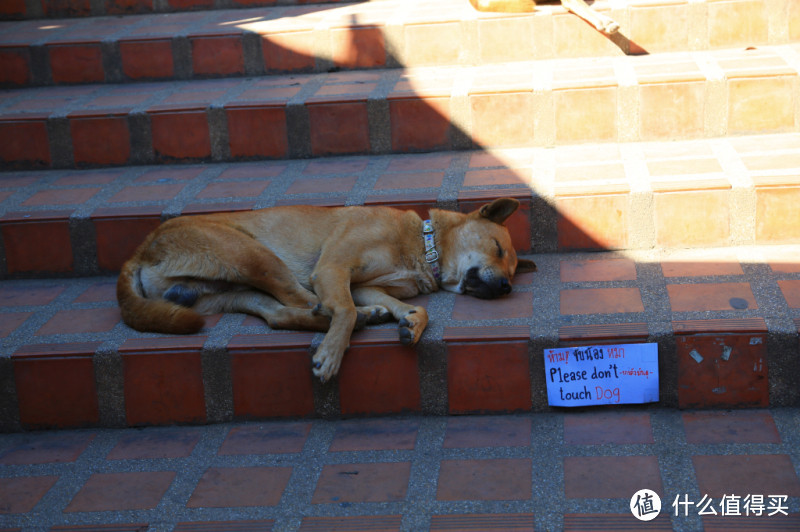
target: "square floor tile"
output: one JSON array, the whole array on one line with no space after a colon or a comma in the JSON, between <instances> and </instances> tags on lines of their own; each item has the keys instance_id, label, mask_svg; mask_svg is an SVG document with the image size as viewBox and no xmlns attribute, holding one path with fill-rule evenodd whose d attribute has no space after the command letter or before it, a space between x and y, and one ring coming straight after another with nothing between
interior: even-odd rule
<instances>
[{"instance_id":1,"label":"square floor tile","mask_svg":"<svg viewBox=\"0 0 800 532\"><path fill-rule=\"evenodd\" d=\"M770 412L755 410L737 410L729 411L687 412L682 414L683 423L687 442L694 444L759 443L781 443L780 436Z\"/></svg>"},{"instance_id":2,"label":"square floor tile","mask_svg":"<svg viewBox=\"0 0 800 532\"><path fill-rule=\"evenodd\" d=\"M274 506L278 505L292 473L292 467L242 467L238 468L211 468L206 471L201 478L187 505L191 508L197 508L210 507L214 508L268 506Z\"/></svg>"},{"instance_id":3,"label":"square floor tile","mask_svg":"<svg viewBox=\"0 0 800 532\"><path fill-rule=\"evenodd\" d=\"M338 422L336 433L329 450L330 452L405 449L414 450L420 422L411 420L355 420Z\"/></svg>"},{"instance_id":4,"label":"square floor tile","mask_svg":"<svg viewBox=\"0 0 800 532\"><path fill-rule=\"evenodd\" d=\"M719 498L726 494L738 495L743 497L750 494L767 495L786 495L790 497L800 497L800 484L790 456L781 454L765 455L700 455L692 457L697 479L699 492L713 498Z\"/></svg>"},{"instance_id":5,"label":"square floor tile","mask_svg":"<svg viewBox=\"0 0 800 532\"><path fill-rule=\"evenodd\" d=\"M160 502L162 497L172 483L176 475L175 471L156 471L154 472L105 473L92 474L64 511L69 512L90 512L136 510L143 510L155 508Z\"/></svg>"},{"instance_id":6,"label":"square floor tile","mask_svg":"<svg viewBox=\"0 0 800 532\"><path fill-rule=\"evenodd\" d=\"M800 280L782 280L777 282L787 303L790 308L800 308Z\"/></svg>"},{"instance_id":7,"label":"square floor tile","mask_svg":"<svg viewBox=\"0 0 800 532\"><path fill-rule=\"evenodd\" d=\"M430 532L445 531L462 531L466 530L488 532L492 531L499 532L525 531L534 532L534 514L455 514L453 515L435 515L431 517Z\"/></svg>"},{"instance_id":8,"label":"square floor tile","mask_svg":"<svg viewBox=\"0 0 800 532\"><path fill-rule=\"evenodd\" d=\"M232 428L226 437L219 450L219 455L268 454L297 453L302 451L311 429L311 423L301 422L283 422L264 425L246 425Z\"/></svg>"},{"instance_id":9,"label":"square floor tile","mask_svg":"<svg viewBox=\"0 0 800 532\"><path fill-rule=\"evenodd\" d=\"M533 294L529 292L513 292L505 297L489 300L478 299L473 297L457 297L452 314L454 320L475 320L528 318L532 316L533 310Z\"/></svg>"},{"instance_id":10,"label":"square floor tile","mask_svg":"<svg viewBox=\"0 0 800 532\"><path fill-rule=\"evenodd\" d=\"M620 498L629 500L636 491L646 488L654 491L663 497L664 495L657 456L588 456L586 457L564 457L564 476L565 494L567 498L592 498L603 499Z\"/></svg>"},{"instance_id":11,"label":"square floor tile","mask_svg":"<svg viewBox=\"0 0 800 532\"><path fill-rule=\"evenodd\" d=\"M65 286L4 286L0 288L0 306L5 307L47 305L53 301L65 290Z\"/></svg>"},{"instance_id":12,"label":"square floor tile","mask_svg":"<svg viewBox=\"0 0 800 532\"><path fill-rule=\"evenodd\" d=\"M351 176L349 177L304 178L298 179L287 189L286 194L315 193L328 193L347 192L351 190L357 181L357 177Z\"/></svg>"},{"instance_id":13,"label":"square floor tile","mask_svg":"<svg viewBox=\"0 0 800 532\"><path fill-rule=\"evenodd\" d=\"M36 336L59 334L96 333L111 331L121 320L120 310L114 306L109 308L85 309L73 309L60 311L36 332Z\"/></svg>"},{"instance_id":14,"label":"square floor tile","mask_svg":"<svg viewBox=\"0 0 800 532\"><path fill-rule=\"evenodd\" d=\"M634 287L616 288L572 289L560 290L560 311L562 315L608 314L621 313L635 313L644 311L643 305L639 289Z\"/></svg>"},{"instance_id":15,"label":"square floor tile","mask_svg":"<svg viewBox=\"0 0 800 532\"><path fill-rule=\"evenodd\" d=\"M560 274L561 282L598 282L632 280L637 278L635 262L629 259L605 259L601 260L562 260L560 263Z\"/></svg>"},{"instance_id":16,"label":"square floor tile","mask_svg":"<svg viewBox=\"0 0 800 532\"><path fill-rule=\"evenodd\" d=\"M404 500L406 496L411 466L410 462L400 462L396 463L368 463L325 465L316 487L312 500L313 504L328 503L390 502Z\"/></svg>"},{"instance_id":17,"label":"square floor tile","mask_svg":"<svg viewBox=\"0 0 800 532\"><path fill-rule=\"evenodd\" d=\"M485 417L448 417L446 434L443 446L445 448L509 447L529 446L531 442L531 419L527 417L497 416L489 416Z\"/></svg>"},{"instance_id":18,"label":"square floor tile","mask_svg":"<svg viewBox=\"0 0 800 532\"><path fill-rule=\"evenodd\" d=\"M675 312L712 311L759 309L750 287L749 283L704 283L702 284L668 284L667 289L672 309Z\"/></svg>"},{"instance_id":19,"label":"square floor tile","mask_svg":"<svg viewBox=\"0 0 800 532\"><path fill-rule=\"evenodd\" d=\"M0 478L0 511L0 515L7 514L20 514L30 512L55 483L59 477L55 476L37 476L35 477L26 477Z\"/></svg>"},{"instance_id":20,"label":"square floor tile","mask_svg":"<svg viewBox=\"0 0 800 532\"><path fill-rule=\"evenodd\" d=\"M147 459L181 458L190 456L200 439L201 434L199 430L183 429L161 429L149 428L143 430L124 434L105 459L112 460Z\"/></svg>"},{"instance_id":21,"label":"square floor tile","mask_svg":"<svg viewBox=\"0 0 800 532\"><path fill-rule=\"evenodd\" d=\"M398 515L391 515L387 516L327 517L304 517L298 532L350 532L359 531L382 532L400 532L402 517Z\"/></svg>"},{"instance_id":22,"label":"square floor tile","mask_svg":"<svg viewBox=\"0 0 800 532\"><path fill-rule=\"evenodd\" d=\"M662 501L662 511L660 515L651 521L639 521L632 513L620 514L564 514L564 532L617 532L622 530L653 531L673 531L669 515L664 510Z\"/></svg>"},{"instance_id":23,"label":"square floor tile","mask_svg":"<svg viewBox=\"0 0 800 532\"><path fill-rule=\"evenodd\" d=\"M649 414L641 413L595 412L588 414L569 414L564 416L564 439L566 443L576 445L629 444L649 444L654 442Z\"/></svg>"},{"instance_id":24,"label":"square floor tile","mask_svg":"<svg viewBox=\"0 0 800 532\"><path fill-rule=\"evenodd\" d=\"M442 460L440 466L437 494L437 500L444 501L473 500L529 500L532 495L532 464L530 459L484 459L482 460Z\"/></svg>"},{"instance_id":25,"label":"square floor tile","mask_svg":"<svg viewBox=\"0 0 800 532\"><path fill-rule=\"evenodd\" d=\"M15 445L0 455L0 465L27 465L53 463L65 463L74 462L85 450L95 437L95 433L85 432L43 432L26 436L22 442Z\"/></svg>"}]
</instances>

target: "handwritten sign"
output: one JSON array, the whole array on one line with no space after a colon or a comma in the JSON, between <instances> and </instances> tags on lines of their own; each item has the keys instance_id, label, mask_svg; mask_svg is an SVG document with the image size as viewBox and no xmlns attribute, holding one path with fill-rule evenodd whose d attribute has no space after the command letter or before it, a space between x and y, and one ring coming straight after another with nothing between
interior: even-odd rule
<instances>
[{"instance_id":1,"label":"handwritten sign","mask_svg":"<svg viewBox=\"0 0 800 532\"><path fill-rule=\"evenodd\" d=\"M548 400L550 406L563 406L568 407L594 405L627 404L657 402L659 398L658 371L658 352L656 343L609 345L549 349L545 349L545 366Z\"/></svg>"}]
</instances>

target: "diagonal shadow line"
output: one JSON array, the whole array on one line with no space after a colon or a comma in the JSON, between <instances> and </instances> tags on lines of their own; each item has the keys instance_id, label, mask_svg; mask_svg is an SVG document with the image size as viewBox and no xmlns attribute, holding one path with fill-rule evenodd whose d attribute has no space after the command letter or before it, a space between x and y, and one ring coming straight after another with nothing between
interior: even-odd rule
<instances>
[{"instance_id":1,"label":"diagonal shadow line","mask_svg":"<svg viewBox=\"0 0 800 532\"><path fill-rule=\"evenodd\" d=\"M343 70L351 71L381 68L397 69L401 72L409 72L408 68L394 51L397 45L393 42L385 27L360 22L357 13L350 13L350 24L346 27L349 43L344 46L345 52L342 59L311 56L273 42L269 49L278 56L286 54L283 58L287 64L306 65L298 69L281 74L296 74L309 72L313 68L318 74L320 69L332 72ZM516 174L516 181L530 190L531 196L530 210L526 215L528 219L516 221L520 224L527 224L531 232L530 245L520 251L546 252L609 249L608 245L584 230L576 220L558 210L552 201L538 192L527 177L508 164L498 161L502 169ZM395 130L389 133L393 146L376 150L370 145L370 154L434 152L456 150L468 150L490 152L489 147L476 140L474 132L467 131L430 102L423 94L413 91L403 99L417 101L414 112L419 117L424 117L428 131L446 131L446 141L426 145L412 142L405 145L395 144ZM646 54L645 50L634 43L619 31L613 35L603 35L618 47L625 53ZM379 28L382 42L377 44L374 35L366 38L363 30ZM340 6L318 5L308 10L314 12L334 10ZM496 146L498 149L520 147L525 145ZM375 45L382 45L383 55L376 52ZM268 35L261 35L262 39L269 41ZM390 108L392 104L387 97L386 104ZM390 109L388 120L391 125L392 121ZM579 18L594 31L594 27ZM337 49L340 54L342 45L338 44ZM534 145L532 137L528 146ZM492 188L501 193L502 188ZM452 94L448 98L452 105Z\"/></svg>"}]
</instances>

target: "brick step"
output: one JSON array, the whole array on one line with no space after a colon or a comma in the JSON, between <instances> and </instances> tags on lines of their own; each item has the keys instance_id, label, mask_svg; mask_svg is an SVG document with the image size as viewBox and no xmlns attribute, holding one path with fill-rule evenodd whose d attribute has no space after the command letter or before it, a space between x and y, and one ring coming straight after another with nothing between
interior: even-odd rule
<instances>
[{"instance_id":1,"label":"brick step","mask_svg":"<svg viewBox=\"0 0 800 532\"><path fill-rule=\"evenodd\" d=\"M395 323L374 327L355 333L338 377L324 386L311 377L310 354L320 342L321 334L269 330L260 319L235 314L208 317L207 326L198 336L179 337L136 333L122 324L115 300L115 277L0 281L0 311L3 315L0 400L2 430L98 425L113 426L213 422L280 417L336 417L414 413L430 415L548 411L542 350L562 346L657 342L659 350L660 405L672 408L728 408L800 405L800 363L797 327L800 323L800 247L792 246L722 248L678 252L580 253L532 255L540 271L517 276L510 296L488 301L442 292L416 298L416 303L427 306L432 322L416 349L399 344Z\"/></svg>"},{"instance_id":2,"label":"brick step","mask_svg":"<svg viewBox=\"0 0 800 532\"><path fill-rule=\"evenodd\" d=\"M423 218L431 207L471 211L489 200L509 195L520 200L523 207L507 222L517 250L544 252L579 250L644 249L800 243L800 133L664 142L590 144L549 148L522 148L396 155L336 157L285 161L130 167L107 169L0 173L0 235L2 239L2 277L84 276L117 271L144 238L164 219L184 214L259 208L282 204L385 205L417 210Z\"/></svg>"},{"instance_id":3,"label":"brick step","mask_svg":"<svg viewBox=\"0 0 800 532\"><path fill-rule=\"evenodd\" d=\"M84 17L115 16L148 13L170 13L201 10L243 8L282 5L293 6L309 4L306 0L4 0L0 6L0 20L15 20L66 17ZM342 0L314 0L314 4L338 3Z\"/></svg>"},{"instance_id":4,"label":"brick step","mask_svg":"<svg viewBox=\"0 0 800 532\"><path fill-rule=\"evenodd\" d=\"M333 69L372 69L442 65L476 65L558 58L624 55L748 47L800 41L800 4L780 0L713 1L627 2L610 9L607 2L595 2L592 8L612 14L622 25L621 33L608 37L557 5L544 5L534 14L477 13L466 0L440 0L434 4L420 0L388 0L354 4L285 5L244 10L205 11L185 14L59 20L45 26L39 21L0 23L0 85L17 86L180 79L329 71Z\"/></svg>"},{"instance_id":5,"label":"brick step","mask_svg":"<svg viewBox=\"0 0 800 532\"><path fill-rule=\"evenodd\" d=\"M505 65L400 69L122 85L87 85L0 92L0 164L5 168L61 168L183 162L229 161L335 155L396 153L510 146L550 146L576 143L707 138L738 134L796 131L800 128L800 47L800 43L754 49L522 62L510 69Z\"/></svg>"}]
</instances>

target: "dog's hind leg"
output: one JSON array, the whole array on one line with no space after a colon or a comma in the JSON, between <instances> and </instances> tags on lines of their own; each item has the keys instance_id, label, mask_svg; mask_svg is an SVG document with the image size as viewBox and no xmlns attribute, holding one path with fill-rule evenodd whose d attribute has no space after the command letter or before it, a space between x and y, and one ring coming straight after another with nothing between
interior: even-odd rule
<instances>
[{"instance_id":1,"label":"dog's hind leg","mask_svg":"<svg viewBox=\"0 0 800 532\"><path fill-rule=\"evenodd\" d=\"M408 345L413 345L418 342L428 323L428 316L425 307L411 305L392 297L383 290L376 287L360 287L352 290L353 299L356 305L381 307L387 309L399 323L399 336L402 343Z\"/></svg>"},{"instance_id":2,"label":"dog's hind leg","mask_svg":"<svg viewBox=\"0 0 800 532\"><path fill-rule=\"evenodd\" d=\"M193 308L199 313L205 315L229 312L250 314L263 319L271 329L295 329L326 332L330 325L330 318L314 313L312 309L303 309L285 306L273 298L261 292L250 290L233 291L204 295L199 298Z\"/></svg>"},{"instance_id":3,"label":"dog's hind leg","mask_svg":"<svg viewBox=\"0 0 800 532\"><path fill-rule=\"evenodd\" d=\"M183 275L201 280L218 280L247 285L272 296L284 305L299 308L313 308L319 301L317 296L303 286L285 263L272 251L260 243L247 233L225 224L213 223L197 228L188 224L182 234L203 244L202 248L192 258L193 267Z\"/></svg>"}]
</instances>

